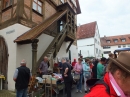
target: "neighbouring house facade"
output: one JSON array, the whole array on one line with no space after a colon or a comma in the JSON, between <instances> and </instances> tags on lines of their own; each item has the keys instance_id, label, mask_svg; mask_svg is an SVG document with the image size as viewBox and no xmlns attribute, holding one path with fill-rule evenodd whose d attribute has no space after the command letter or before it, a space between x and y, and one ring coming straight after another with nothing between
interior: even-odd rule
<instances>
[{"instance_id":1,"label":"neighbouring house facade","mask_svg":"<svg viewBox=\"0 0 130 97\"><path fill-rule=\"evenodd\" d=\"M90 23L78 26L77 34L77 38L78 52L80 56L87 57L91 57L100 58L102 53L101 48L100 40L100 36L98 28L97 22L92 22Z\"/></svg>"},{"instance_id":2,"label":"neighbouring house facade","mask_svg":"<svg viewBox=\"0 0 130 97\"><path fill-rule=\"evenodd\" d=\"M114 53L115 50L119 48L130 48L130 34L125 34L127 35L123 35L111 36L107 36L101 37L100 41L101 39L101 43L103 54L104 57L108 58L108 54L110 53Z\"/></svg>"},{"instance_id":3,"label":"neighbouring house facade","mask_svg":"<svg viewBox=\"0 0 130 97\"><path fill-rule=\"evenodd\" d=\"M20 66L20 61L24 58L27 62L27 66L31 69L33 74L36 72L38 67L44 56L48 57L51 68L53 68L53 64L54 60L58 57L69 57L72 61L74 57L75 58L78 58L78 54L76 37L77 23L77 14L81 13L80 9L79 2L78 0L1 0L0 3L0 72L3 73L6 78L4 82L3 88L10 90L15 90L15 84L13 80L13 75L16 68Z\"/></svg>"}]
</instances>

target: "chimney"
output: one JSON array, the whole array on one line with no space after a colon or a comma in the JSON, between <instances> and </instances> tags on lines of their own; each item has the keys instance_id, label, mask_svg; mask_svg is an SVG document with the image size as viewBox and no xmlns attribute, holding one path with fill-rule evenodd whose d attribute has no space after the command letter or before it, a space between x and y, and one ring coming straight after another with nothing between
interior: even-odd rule
<instances>
[{"instance_id":1,"label":"chimney","mask_svg":"<svg viewBox=\"0 0 130 97\"><path fill-rule=\"evenodd\" d=\"M104 37L105 41L107 38L105 34Z\"/></svg>"}]
</instances>

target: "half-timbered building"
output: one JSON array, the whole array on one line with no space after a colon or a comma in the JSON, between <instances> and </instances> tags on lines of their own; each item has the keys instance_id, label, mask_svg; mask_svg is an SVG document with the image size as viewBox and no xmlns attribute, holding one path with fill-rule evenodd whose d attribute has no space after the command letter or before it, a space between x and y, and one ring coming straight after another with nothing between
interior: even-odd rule
<instances>
[{"instance_id":1,"label":"half-timbered building","mask_svg":"<svg viewBox=\"0 0 130 97\"><path fill-rule=\"evenodd\" d=\"M44 56L48 56L50 61L49 61L51 65L51 68L53 68L53 59L55 59L58 57L69 57L72 61L74 57L75 58L78 58L78 55L76 43L76 39L77 21L77 14L81 13L80 9L79 2L78 0L0 0L0 73L3 73L6 78L2 87L10 90L14 90L15 88L15 84L13 81L13 75L16 68L20 66L20 62L23 58L27 61L27 65L32 71L34 73L36 72L36 68L38 67Z\"/></svg>"}]
</instances>

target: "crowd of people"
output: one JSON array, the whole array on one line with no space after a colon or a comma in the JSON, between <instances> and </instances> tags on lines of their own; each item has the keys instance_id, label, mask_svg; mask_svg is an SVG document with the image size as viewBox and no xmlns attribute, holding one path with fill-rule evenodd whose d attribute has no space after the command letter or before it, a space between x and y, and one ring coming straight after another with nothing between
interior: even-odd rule
<instances>
[{"instance_id":1,"label":"crowd of people","mask_svg":"<svg viewBox=\"0 0 130 97\"><path fill-rule=\"evenodd\" d=\"M122 52L117 56L119 57L115 57L115 55L111 53L109 54L109 58L107 58L107 59L103 57L100 59L91 59L85 58L87 59L80 58L79 57L77 62L75 58L71 66L70 61L65 65L64 66L65 62L62 61L63 70L62 73L64 79L69 81L66 82L65 83L66 88L67 92L67 97L71 97L71 92L72 80L75 80L76 78L77 84L77 88L76 92L82 93L82 84L84 84L84 87L85 97L130 97L130 62L129 57L130 59L130 53L128 52ZM73 71L74 75L72 77L72 73ZM70 85L67 84L70 83ZM72 78L69 80L68 79ZM67 65L68 63L68 67ZM85 83L82 83L83 82Z\"/></svg>"},{"instance_id":2,"label":"crowd of people","mask_svg":"<svg viewBox=\"0 0 130 97\"><path fill-rule=\"evenodd\" d=\"M130 59L130 53L128 52L121 52L117 58L114 58L114 54L110 53L109 56L109 58L107 59L103 57L100 59L87 59L89 58L83 59L82 57L77 60L75 58L71 65L71 63L70 60L66 58L59 59L58 66L59 69L62 76L64 80L67 96L67 97L71 97L71 90L73 82L75 81L77 86L76 88L77 88L76 92L78 93L82 93L82 86L84 83L84 87L85 97L130 97L130 62L129 57ZM17 97L26 97L27 91L28 84L31 77L31 74L29 68L26 67L26 63L25 60L22 60L21 65L20 67L16 69L15 73L13 78L16 83ZM39 67L39 71L41 75L41 76L47 74L48 66L48 58L46 57L44 57L44 59L41 63Z\"/></svg>"}]
</instances>

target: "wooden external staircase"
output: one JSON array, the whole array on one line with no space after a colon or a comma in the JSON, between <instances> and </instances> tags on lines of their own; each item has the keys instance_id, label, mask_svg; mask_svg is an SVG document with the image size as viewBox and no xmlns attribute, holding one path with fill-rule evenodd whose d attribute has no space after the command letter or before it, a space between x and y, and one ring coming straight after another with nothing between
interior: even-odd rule
<instances>
[{"instance_id":1,"label":"wooden external staircase","mask_svg":"<svg viewBox=\"0 0 130 97\"><path fill-rule=\"evenodd\" d=\"M56 36L47 48L40 58L37 63L37 66L39 66L45 55L46 56L50 59L53 58L55 58L61 47L61 46L65 39L67 34L67 28L66 30L67 26L67 25L66 23L63 29L62 29L60 33L56 35Z\"/></svg>"}]
</instances>

